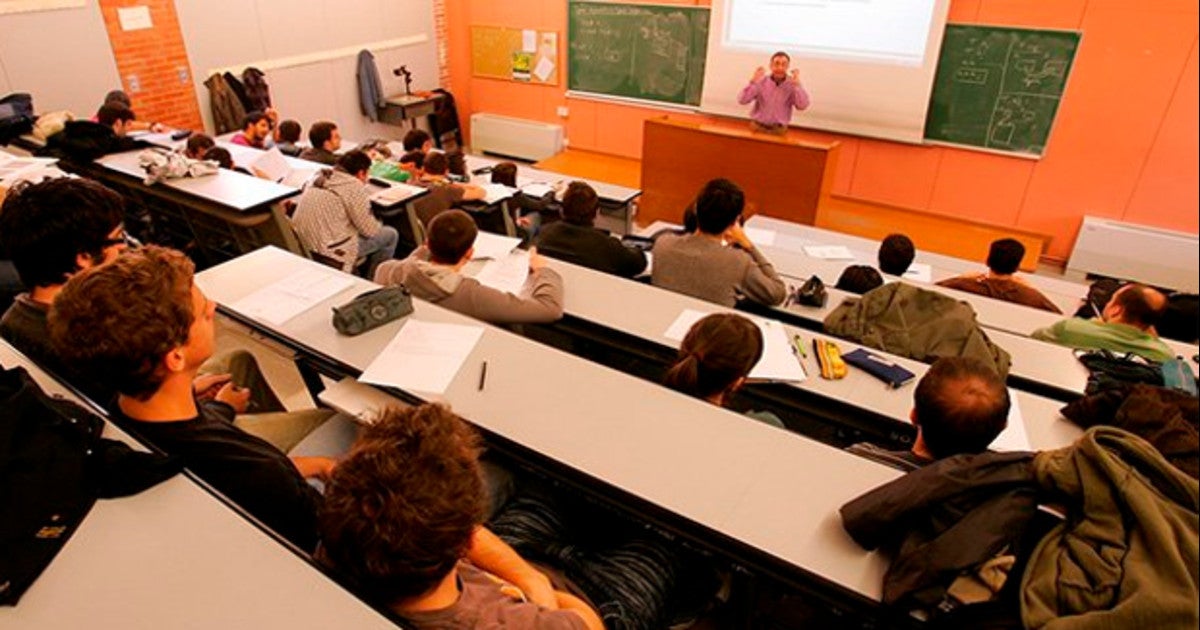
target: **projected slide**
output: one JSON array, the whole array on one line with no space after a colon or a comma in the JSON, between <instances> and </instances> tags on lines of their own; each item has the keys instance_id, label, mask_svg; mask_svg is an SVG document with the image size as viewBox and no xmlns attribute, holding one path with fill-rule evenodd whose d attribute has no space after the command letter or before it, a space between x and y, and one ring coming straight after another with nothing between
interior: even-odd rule
<instances>
[{"instance_id":1,"label":"projected slide","mask_svg":"<svg viewBox=\"0 0 1200 630\"><path fill-rule=\"evenodd\" d=\"M726 47L760 51L787 50L793 55L830 57L837 59L878 61L917 66L923 63L935 6L934 0L732 0L727 3L728 13L722 42Z\"/></svg>"}]
</instances>

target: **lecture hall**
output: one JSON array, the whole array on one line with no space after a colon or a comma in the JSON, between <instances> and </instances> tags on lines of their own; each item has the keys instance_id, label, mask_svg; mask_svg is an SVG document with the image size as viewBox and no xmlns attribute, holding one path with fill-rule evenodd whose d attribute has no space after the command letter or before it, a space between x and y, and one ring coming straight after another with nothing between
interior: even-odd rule
<instances>
[{"instance_id":1,"label":"lecture hall","mask_svg":"<svg viewBox=\"0 0 1200 630\"><path fill-rule=\"evenodd\" d=\"M316 628L666 630L956 630L963 629L1196 630L1200 610L1200 8L1182 0L526 0L0 0L0 629Z\"/></svg>"}]
</instances>

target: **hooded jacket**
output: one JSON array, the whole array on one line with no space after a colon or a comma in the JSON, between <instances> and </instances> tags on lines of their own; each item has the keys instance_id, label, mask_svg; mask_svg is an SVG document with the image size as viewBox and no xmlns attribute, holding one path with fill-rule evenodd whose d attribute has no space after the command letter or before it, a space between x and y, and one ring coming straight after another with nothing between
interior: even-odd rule
<instances>
[{"instance_id":1,"label":"hooded jacket","mask_svg":"<svg viewBox=\"0 0 1200 630\"><path fill-rule=\"evenodd\" d=\"M830 334L877 349L928 363L944 356L966 356L976 358L995 367L1000 376L1007 376L1011 363L1010 355L992 342L978 324L973 309L967 304L940 293L916 287L903 282L894 282L869 291L859 299L845 301L824 319L824 330Z\"/></svg>"},{"instance_id":2,"label":"hooded jacket","mask_svg":"<svg viewBox=\"0 0 1200 630\"><path fill-rule=\"evenodd\" d=\"M521 295L517 296L483 285L473 278L466 277L449 267L428 262L429 250L423 245L404 260L383 262L376 270L374 281L379 284L405 286L413 296L476 319L495 324L546 323L556 321L563 316L564 291L562 278L552 269L547 268L531 271Z\"/></svg>"},{"instance_id":3,"label":"hooded jacket","mask_svg":"<svg viewBox=\"0 0 1200 630\"><path fill-rule=\"evenodd\" d=\"M302 194L291 220L301 244L310 251L322 254L338 261L343 271L351 271L358 257L359 236L367 238L375 236L383 225L372 213L369 197L363 184L358 178L339 170L323 170L313 181Z\"/></svg>"},{"instance_id":4,"label":"hooded jacket","mask_svg":"<svg viewBox=\"0 0 1200 630\"><path fill-rule=\"evenodd\" d=\"M1149 443L1127 432L1112 427L1096 427L1087 431L1072 447L1039 454L1033 468L1041 489L1070 507L1067 520L1044 537L1031 556L1022 584L1021 613L1026 627L1035 630L1194 630L1200 623L1200 608L1197 604L1200 554L1200 493L1197 482L1169 464Z\"/></svg>"}]
</instances>

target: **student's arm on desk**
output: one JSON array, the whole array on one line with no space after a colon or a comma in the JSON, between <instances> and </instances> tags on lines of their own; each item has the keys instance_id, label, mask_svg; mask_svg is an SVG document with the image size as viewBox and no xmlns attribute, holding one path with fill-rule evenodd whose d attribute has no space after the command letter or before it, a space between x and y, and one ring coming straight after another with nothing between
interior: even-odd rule
<instances>
[{"instance_id":1,"label":"student's arm on desk","mask_svg":"<svg viewBox=\"0 0 1200 630\"><path fill-rule=\"evenodd\" d=\"M454 184L460 186L463 192L462 201L473 201L485 199L487 193L485 189L477 185L468 183Z\"/></svg>"},{"instance_id":2,"label":"student's arm on desk","mask_svg":"<svg viewBox=\"0 0 1200 630\"><path fill-rule=\"evenodd\" d=\"M467 551L467 559L475 566L516 586L522 590L530 601L544 608L553 610L559 607L555 591L548 577L527 562L506 543L485 527L480 526L475 529L470 546Z\"/></svg>"},{"instance_id":3,"label":"student's arm on desk","mask_svg":"<svg viewBox=\"0 0 1200 630\"><path fill-rule=\"evenodd\" d=\"M536 248L530 248L530 275L526 283L533 284L528 295L518 296L478 284L474 287L477 297L474 301L473 315L478 319L498 324L545 323L557 321L562 318L564 310L564 290L562 277L555 271L545 267L545 263L536 252Z\"/></svg>"},{"instance_id":4,"label":"student's arm on desk","mask_svg":"<svg viewBox=\"0 0 1200 630\"><path fill-rule=\"evenodd\" d=\"M573 595L560 591L556 591L558 608L562 610L566 610L579 615L583 619L584 623L588 630L605 630L602 620L594 610L583 601Z\"/></svg>"}]
</instances>

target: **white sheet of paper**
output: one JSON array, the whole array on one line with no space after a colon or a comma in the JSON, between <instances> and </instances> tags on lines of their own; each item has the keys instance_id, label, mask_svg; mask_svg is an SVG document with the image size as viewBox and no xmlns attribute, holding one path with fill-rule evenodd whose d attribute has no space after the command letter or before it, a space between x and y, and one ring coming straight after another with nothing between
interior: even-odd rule
<instances>
[{"instance_id":1,"label":"white sheet of paper","mask_svg":"<svg viewBox=\"0 0 1200 630\"><path fill-rule=\"evenodd\" d=\"M410 318L392 340L366 369L358 380L367 383L396 387L403 390L441 395L445 392L482 336L484 327L426 322Z\"/></svg>"},{"instance_id":2,"label":"white sheet of paper","mask_svg":"<svg viewBox=\"0 0 1200 630\"><path fill-rule=\"evenodd\" d=\"M522 52L533 53L537 52L537 31L533 29L522 29Z\"/></svg>"},{"instance_id":3,"label":"white sheet of paper","mask_svg":"<svg viewBox=\"0 0 1200 630\"><path fill-rule=\"evenodd\" d=\"M555 65L553 61L546 57L542 57L535 67L533 71L534 76L541 82L546 82L554 71Z\"/></svg>"},{"instance_id":4,"label":"white sheet of paper","mask_svg":"<svg viewBox=\"0 0 1200 630\"><path fill-rule=\"evenodd\" d=\"M518 190L515 188L511 188L501 184L489 183L480 186L485 190L486 195L484 201L489 204L497 203L512 196Z\"/></svg>"},{"instance_id":5,"label":"white sheet of paper","mask_svg":"<svg viewBox=\"0 0 1200 630\"><path fill-rule=\"evenodd\" d=\"M928 283L932 282L932 268L930 264L917 263L913 262L903 276L906 279L924 283Z\"/></svg>"},{"instance_id":6,"label":"white sheet of paper","mask_svg":"<svg viewBox=\"0 0 1200 630\"><path fill-rule=\"evenodd\" d=\"M756 245L762 247L769 247L774 246L777 234L775 231L756 228L743 228L744 234Z\"/></svg>"},{"instance_id":7,"label":"white sheet of paper","mask_svg":"<svg viewBox=\"0 0 1200 630\"><path fill-rule=\"evenodd\" d=\"M250 163L251 171L261 171L270 180L276 182L281 182L290 174L292 169L278 148L274 147L270 149L262 152Z\"/></svg>"},{"instance_id":8,"label":"white sheet of paper","mask_svg":"<svg viewBox=\"0 0 1200 630\"><path fill-rule=\"evenodd\" d=\"M229 306L241 313L276 325L280 325L307 310L353 285L354 279L332 270L314 268L296 272L241 299Z\"/></svg>"},{"instance_id":9,"label":"white sheet of paper","mask_svg":"<svg viewBox=\"0 0 1200 630\"><path fill-rule=\"evenodd\" d=\"M484 232L479 232L474 243L474 251L473 260L486 259L499 259L504 258L514 250L521 242L519 238Z\"/></svg>"},{"instance_id":10,"label":"white sheet of paper","mask_svg":"<svg viewBox=\"0 0 1200 630\"><path fill-rule=\"evenodd\" d=\"M298 188L303 188L316 174L318 169L307 169L293 168L279 183L283 185Z\"/></svg>"},{"instance_id":11,"label":"white sheet of paper","mask_svg":"<svg viewBox=\"0 0 1200 630\"><path fill-rule=\"evenodd\" d=\"M382 205L394 205L402 202L415 195L420 193L423 189L419 187L401 183L392 183L389 187L379 191L371 196L371 200Z\"/></svg>"},{"instance_id":12,"label":"white sheet of paper","mask_svg":"<svg viewBox=\"0 0 1200 630\"><path fill-rule=\"evenodd\" d=\"M547 184L538 182L533 182L520 187L525 194L535 197L542 197L554 190L553 187Z\"/></svg>"},{"instance_id":13,"label":"white sheet of paper","mask_svg":"<svg viewBox=\"0 0 1200 630\"><path fill-rule=\"evenodd\" d=\"M991 444L990 449L998 451L1031 451L1032 447L1029 441L1025 424L1016 393L1010 387L1009 396L1011 404L1006 427Z\"/></svg>"},{"instance_id":14,"label":"white sheet of paper","mask_svg":"<svg viewBox=\"0 0 1200 630\"><path fill-rule=\"evenodd\" d=\"M853 253L844 246L805 246L804 251L810 257L827 260L855 260Z\"/></svg>"},{"instance_id":15,"label":"white sheet of paper","mask_svg":"<svg viewBox=\"0 0 1200 630\"><path fill-rule=\"evenodd\" d=\"M489 261L475 277L477 281L486 286L515 295L519 295L529 275L529 253L521 251L513 253L501 258Z\"/></svg>"},{"instance_id":16,"label":"white sheet of paper","mask_svg":"<svg viewBox=\"0 0 1200 630\"><path fill-rule=\"evenodd\" d=\"M763 333L764 345L763 355L747 378L774 381L803 382L806 378L806 374L798 358L794 353L783 325L777 321L753 319Z\"/></svg>"},{"instance_id":17,"label":"white sheet of paper","mask_svg":"<svg viewBox=\"0 0 1200 630\"><path fill-rule=\"evenodd\" d=\"M806 375L797 358L793 353L785 329L778 321L748 318L756 324L763 333L764 343L764 354L748 375L750 379L780 381L801 382L806 380ZM676 342L681 342L694 324L709 314L691 309L685 309L664 333L665 337Z\"/></svg>"}]
</instances>

